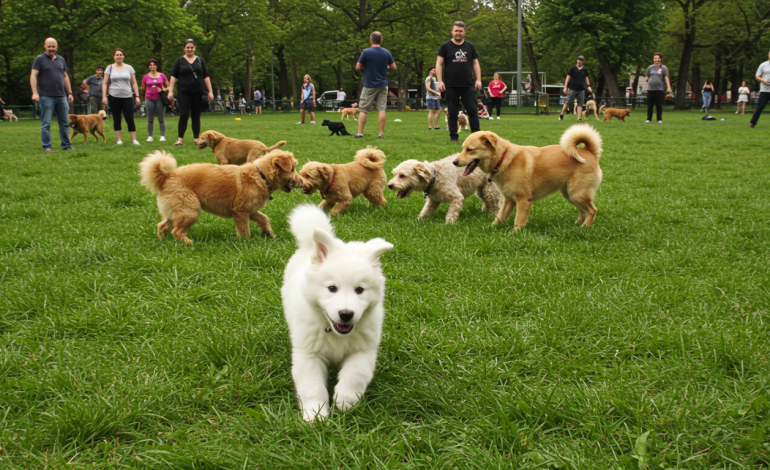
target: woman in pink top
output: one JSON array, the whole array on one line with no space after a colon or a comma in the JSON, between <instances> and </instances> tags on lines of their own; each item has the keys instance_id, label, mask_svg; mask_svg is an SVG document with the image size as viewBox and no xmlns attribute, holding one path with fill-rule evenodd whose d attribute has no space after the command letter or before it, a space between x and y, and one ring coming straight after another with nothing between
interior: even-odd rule
<instances>
[{"instance_id":1,"label":"woman in pink top","mask_svg":"<svg viewBox=\"0 0 770 470\"><path fill-rule=\"evenodd\" d=\"M491 98L491 102L492 110L496 110L497 119L500 119L500 108L504 97L504 93L507 87L500 79L499 73L495 73L493 79L489 84L488 88Z\"/></svg>"},{"instance_id":2,"label":"woman in pink top","mask_svg":"<svg viewBox=\"0 0 770 470\"><path fill-rule=\"evenodd\" d=\"M142 79L142 87L141 91L145 98L145 107L148 121L147 122L148 137L147 142L153 142L153 126L154 116L157 112L161 133L160 142L165 141L165 108L160 98L160 92L168 90L168 80L165 75L157 71L158 65L156 59L149 59L148 64L149 71Z\"/></svg>"}]
</instances>

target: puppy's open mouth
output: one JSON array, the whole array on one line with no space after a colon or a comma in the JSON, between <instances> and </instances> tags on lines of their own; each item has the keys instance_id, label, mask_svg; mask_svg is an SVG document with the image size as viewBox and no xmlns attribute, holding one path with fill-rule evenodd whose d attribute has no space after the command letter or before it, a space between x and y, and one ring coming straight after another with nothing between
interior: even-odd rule
<instances>
[{"instance_id":1,"label":"puppy's open mouth","mask_svg":"<svg viewBox=\"0 0 770 470\"><path fill-rule=\"evenodd\" d=\"M347 334L351 332L353 330L354 326L353 324L342 324L334 322L333 323L333 327L338 333L343 334Z\"/></svg>"},{"instance_id":2,"label":"puppy's open mouth","mask_svg":"<svg viewBox=\"0 0 770 470\"><path fill-rule=\"evenodd\" d=\"M285 192L289 193L292 191L293 185L290 183L292 182L287 182L283 185L282 190Z\"/></svg>"},{"instance_id":3,"label":"puppy's open mouth","mask_svg":"<svg viewBox=\"0 0 770 470\"><path fill-rule=\"evenodd\" d=\"M406 197L411 193L411 189L404 189L406 190L402 190L398 191L397 196L398 199L401 199Z\"/></svg>"},{"instance_id":4,"label":"puppy's open mouth","mask_svg":"<svg viewBox=\"0 0 770 470\"><path fill-rule=\"evenodd\" d=\"M207 147L207 145L204 141L197 143L197 145L199 149L203 149Z\"/></svg>"},{"instance_id":5,"label":"puppy's open mouth","mask_svg":"<svg viewBox=\"0 0 770 470\"><path fill-rule=\"evenodd\" d=\"M306 195L309 195L313 193L315 189L313 186L307 186L303 188L302 193Z\"/></svg>"},{"instance_id":6,"label":"puppy's open mouth","mask_svg":"<svg viewBox=\"0 0 770 470\"><path fill-rule=\"evenodd\" d=\"M472 173L476 168L479 165L480 161L479 159L474 159L471 163L467 165L463 175L466 176Z\"/></svg>"}]
</instances>

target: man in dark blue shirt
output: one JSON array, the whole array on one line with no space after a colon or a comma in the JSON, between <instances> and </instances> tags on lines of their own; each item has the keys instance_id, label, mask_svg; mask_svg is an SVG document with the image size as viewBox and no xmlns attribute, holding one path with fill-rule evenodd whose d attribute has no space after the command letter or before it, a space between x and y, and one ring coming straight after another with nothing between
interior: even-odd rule
<instances>
[{"instance_id":1,"label":"man in dark blue shirt","mask_svg":"<svg viewBox=\"0 0 770 470\"><path fill-rule=\"evenodd\" d=\"M43 149L46 153L52 151L50 128L53 113L56 111L62 150L73 150L69 137L69 103L73 103L73 96L64 58L56 54L58 47L57 41L53 38L47 38L44 43L46 52L36 57L33 63L30 79L32 94L32 102L40 102L41 114L41 134Z\"/></svg>"},{"instance_id":2,"label":"man in dark blue shirt","mask_svg":"<svg viewBox=\"0 0 770 470\"><path fill-rule=\"evenodd\" d=\"M375 105L378 111L379 133L380 138L384 137L384 129L386 118L388 83L387 70L396 70L396 64L390 52L381 47L382 41L382 34L376 31L370 34L370 43L371 47L363 51L356 65L356 71L364 73L364 87L361 94L359 106L360 110L358 132L353 138L362 138L368 114Z\"/></svg>"}]
</instances>

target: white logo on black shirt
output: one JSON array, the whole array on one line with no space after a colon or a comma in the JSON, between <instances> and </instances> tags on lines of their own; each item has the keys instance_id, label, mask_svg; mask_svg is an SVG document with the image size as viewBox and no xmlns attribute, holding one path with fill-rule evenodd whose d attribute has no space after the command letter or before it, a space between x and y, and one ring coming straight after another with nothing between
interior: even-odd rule
<instances>
[{"instance_id":1,"label":"white logo on black shirt","mask_svg":"<svg viewBox=\"0 0 770 470\"><path fill-rule=\"evenodd\" d=\"M466 54L463 50L458 50L455 54L455 58L454 62L465 62L467 61Z\"/></svg>"}]
</instances>

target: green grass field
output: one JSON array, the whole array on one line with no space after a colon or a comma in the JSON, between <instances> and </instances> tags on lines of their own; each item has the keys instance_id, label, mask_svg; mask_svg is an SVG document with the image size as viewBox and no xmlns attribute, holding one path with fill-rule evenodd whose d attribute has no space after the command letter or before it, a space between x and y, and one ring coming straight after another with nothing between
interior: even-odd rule
<instances>
[{"instance_id":1,"label":"green grass field","mask_svg":"<svg viewBox=\"0 0 770 470\"><path fill-rule=\"evenodd\" d=\"M749 130L749 116L726 115L726 121L702 122L698 112L665 113L663 125L644 123L644 114L635 112L626 123L594 123L604 139L603 182L595 199L599 212L592 228L576 227L577 210L557 194L535 203L526 229L514 235L512 221L496 226L477 198L468 199L456 225L444 225L445 205L429 219L416 221L424 201L419 193L400 201L388 190L385 208L372 207L362 197L333 221L340 239L363 240L381 236L396 246L382 258L387 282L385 327L375 377L358 407L310 427L301 420L290 371L290 346L279 294L284 266L296 247L285 217L302 202L320 203L320 195L277 194L264 210L278 238L265 237L252 223L252 239L238 239L232 221L204 213L188 234L196 243L189 247L170 236L158 241L156 199L139 184L137 163L152 149L169 149L181 164L215 161L210 149L198 150L191 142L173 148L177 118L168 118L170 142L147 144L144 119L137 118L141 146L117 146L108 120L108 145L75 141L76 152L42 153L38 121L0 122L2 166L0 188L0 468L421 468L752 468L770 465L770 314L768 117ZM297 115L203 117L203 126L237 138L255 138L269 145L283 139L299 161L348 162L362 145L375 144L387 154L386 173L404 159L436 160L460 150L445 131L427 131L426 113L389 113L385 139L376 139L376 122L369 122L366 139L330 137L319 121L336 114L318 113L319 125L296 126ZM518 144L554 145L575 117L559 122L555 116L505 116L501 121L482 121L482 126Z\"/></svg>"}]
</instances>

